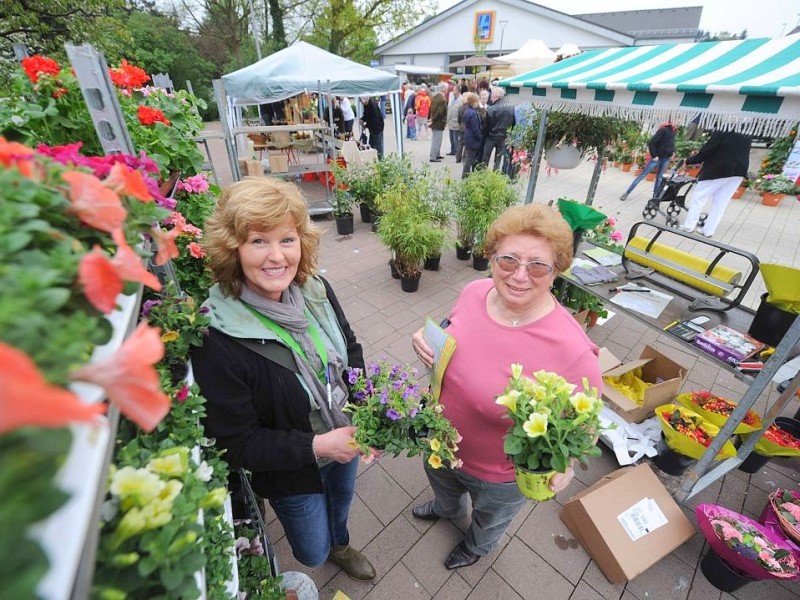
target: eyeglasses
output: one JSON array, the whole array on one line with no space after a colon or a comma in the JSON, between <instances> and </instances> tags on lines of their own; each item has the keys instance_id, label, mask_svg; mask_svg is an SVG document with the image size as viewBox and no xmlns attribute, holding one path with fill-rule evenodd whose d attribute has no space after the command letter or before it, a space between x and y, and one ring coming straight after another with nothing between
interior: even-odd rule
<instances>
[{"instance_id":1,"label":"eyeglasses","mask_svg":"<svg viewBox=\"0 0 800 600\"><path fill-rule=\"evenodd\" d=\"M494 257L494 261L501 270L508 273L514 273L520 266L524 266L529 277L534 278L542 277L552 273L555 269L552 265L536 260L524 263L514 256L508 255L499 255Z\"/></svg>"}]
</instances>

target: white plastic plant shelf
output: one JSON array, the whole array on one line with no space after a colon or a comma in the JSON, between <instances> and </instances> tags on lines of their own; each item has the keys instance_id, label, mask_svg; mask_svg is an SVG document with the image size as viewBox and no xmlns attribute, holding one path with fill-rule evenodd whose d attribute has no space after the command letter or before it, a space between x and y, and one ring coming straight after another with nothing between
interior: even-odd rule
<instances>
[{"instance_id":1,"label":"white plastic plant shelf","mask_svg":"<svg viewBox=\"0 0 800 600\"><path fill-rule=\"evenodd\" d=\"M41 545L48 557L50 568L37 587L38 597L48 600L70 599L89 531L94 527L95 507L99 497L105 493L105 483L100 480L105 470L106 457L113 437L108 419L104 417L96 424L77 424L71 427L73 442L64 464L56 476L56 485L70 495L69 500L46 520L30 528L29 536ZM120 295L117 299L118 309L106 317L113 326L113 333L108 343L95 349L89 362L96 362L112 355L121 345L136 319L141 295L137 293L129 296ZM104 401L104 391L97 386L77 382L69 387L84 403L93 404Z\"/></svg>"}]
</instances>

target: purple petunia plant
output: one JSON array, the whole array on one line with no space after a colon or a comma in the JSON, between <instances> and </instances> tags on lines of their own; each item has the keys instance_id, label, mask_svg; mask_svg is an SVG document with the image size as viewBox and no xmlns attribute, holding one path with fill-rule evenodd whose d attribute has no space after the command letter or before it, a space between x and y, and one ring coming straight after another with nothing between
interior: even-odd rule
<instances>
[{"instance_id":1,"label":"purple petunia plant","mask_svg":"<svg viewBox=\"0 0 800 600\"><path fill-rule=\"evenodd\" d=\"M446 466L457 468L462 463L454 456L461 438L456 430L443 414L443 407L428 394L418 383L416 370L383 361L369 364L365 370L353 369L348 372L347 378L351 394L351 400L346 409L352 416L352 423L358 428L354 439L362 451L368 456L372 447L395 456L406 450L411 457L421 452L425 455L430 466L437 469Z\"/></svg>"}]
</instances>

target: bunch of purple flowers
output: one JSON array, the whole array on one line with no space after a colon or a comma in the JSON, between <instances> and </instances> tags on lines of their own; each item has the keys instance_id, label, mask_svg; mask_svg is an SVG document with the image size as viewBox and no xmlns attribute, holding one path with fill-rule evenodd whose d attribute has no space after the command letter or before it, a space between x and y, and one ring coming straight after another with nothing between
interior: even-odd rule
<instances>
[{"instance_id":1,"label":"bunch of purple flowers","mask_svg":"<svg viewBox=\"0 0 800 600\"><path fill-rule=\"evenodd\" d=\"M452 467L459 466L454 454L460 438L456 430L442 414L443 408L423 390L417 380L417 370L382 361L368 365L365 370L353 369L347 374L353 400L346 409L352 413L352 422L358 429L355 436L356 442L365 454L369 454L369 448L376 448L395 456L407 449L409 457L425 451L431 466L438 469L445 461Z\"/></svg>"}]
</instances>

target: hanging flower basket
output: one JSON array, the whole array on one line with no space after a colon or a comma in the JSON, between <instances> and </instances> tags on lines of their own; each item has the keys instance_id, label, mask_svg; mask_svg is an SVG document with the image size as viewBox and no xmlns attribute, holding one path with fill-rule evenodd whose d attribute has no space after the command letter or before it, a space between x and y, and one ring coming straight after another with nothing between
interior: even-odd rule
<instances>
[{"instance_id":1,"label":"hanging flower basket","mask_svg":"<svg viewBox=\"0 0 800 600\"><path fill-rule=\"evenodd\" d=\"M572 145L563 145L561 146L552 146L546 149L546 161L552 168L559 169L571 169L575 168L580 164L581 158L581 153L579 147Z\"/></svg>"}]
</instances>

